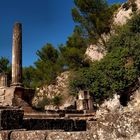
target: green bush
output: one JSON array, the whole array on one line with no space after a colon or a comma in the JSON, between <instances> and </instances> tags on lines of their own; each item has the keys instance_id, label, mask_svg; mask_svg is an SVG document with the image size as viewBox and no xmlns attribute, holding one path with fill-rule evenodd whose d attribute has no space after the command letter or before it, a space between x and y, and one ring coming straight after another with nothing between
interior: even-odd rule
<instances>
[{"instance_id":1,"label":"green bush","mask_svg":"<svg viewBox=\"0 0 140 140\"><path fill-rule=\"evenodd\" d=\"M55 97L51 99L51 103L54 107L55 106L59 107L62 103L62 96L58 95L57 96L53 96Z\"/></svg>"},{"instance_id":2,"label":"green bush","mask_svg":"<svg viewBox=\"0 0 140 140\"><path fill-rule=\"evenodd\" d=\"M52 105L56 107L59 107L62 103L63 99L62 96L58 95L57 95L52 98L51 99L45 96L44 95L43 99L38 102L38 104L34 107L41 110L44 110L44 107L47 105Z\"/></svg>"},{"instance_id":3,"label":"green bush","mask_svg":"<svg viewBox=\"0 0 140 140\"><path fill-rule=\"evenodd\" d=\"M37 105L36 104L36 108L43 110L45 109L43 108L47 105L50 105L50 101L51 102L49 98L45 97L44 96L43 100L39 101Z\"/></svg>"},{"instance_id":4,"label":"green bush","mask_svg":"<svg viewBox=\"0 0 140 140\"><path fill-rule=\"evenodd\" d=\"M112 36L107 44L107 48L108 52L106 56L101 60L99 62L95 62L88 68L81 69L78 71L74 72L72 78L71 76L70 85L71 93L73 94L77 94L79 89L89 89L90 93L93 95L94 99L97 103L101 103L105 99L110 98L112 97L114 93L120 94L121 93L122 94L128 90L137 80L140 74L140 23L140 15L135 15L128 23L128 24L124 26L117 31L116 35Z\"/></svg>"}]
</instances>

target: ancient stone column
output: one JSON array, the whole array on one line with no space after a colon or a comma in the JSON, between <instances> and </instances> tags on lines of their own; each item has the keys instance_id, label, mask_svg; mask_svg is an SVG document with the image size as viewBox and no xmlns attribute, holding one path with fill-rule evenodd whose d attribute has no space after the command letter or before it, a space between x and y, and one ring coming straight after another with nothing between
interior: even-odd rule
<instances>
[{"instance_id":1,"label":"ancient stone column","mask_svg":"<svg viewBox=\"0 0 140 140\"><path fill-rule=\"evenodd\" d=\"M5 74L0 74L0 87L7 87L7 75Z\"/></svg>"},{"instance_id":2,"label":"ancient stone column","mask_svg":"<svg viewBox=\"0 0 140 140\"><path fill-rule=\"evenodd\" d=\"M22 86L22 25L20 23L16 23L14 26L13 35L13 42L12 46L13 44L12 48L13 46L12 51L12 82L11 86Z\"/></svg>"}]
</instances>

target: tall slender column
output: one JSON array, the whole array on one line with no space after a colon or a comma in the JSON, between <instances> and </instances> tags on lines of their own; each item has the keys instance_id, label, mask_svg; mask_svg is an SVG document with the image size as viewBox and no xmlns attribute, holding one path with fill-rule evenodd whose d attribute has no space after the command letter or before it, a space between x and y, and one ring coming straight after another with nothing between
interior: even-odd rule
<instances>
[{"instance_id":1,"label":"tall slender column","mask_svg":"<svg viewBox=\"0 0 140 140\"><path fill-rule=\"evenodd\" d=\"M12 46L13 44L12 48L13 46L12 51L12 82L11 86L22 86L22 24L20 23L15 23L13 33L13 42Z\"/></svg>"}]
</instances>

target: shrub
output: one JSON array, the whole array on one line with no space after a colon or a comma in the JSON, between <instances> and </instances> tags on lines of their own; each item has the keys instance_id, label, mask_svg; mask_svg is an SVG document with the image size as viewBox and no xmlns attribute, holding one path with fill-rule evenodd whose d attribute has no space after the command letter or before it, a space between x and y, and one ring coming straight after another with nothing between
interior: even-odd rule
<instances>
[{"instance_id":1,"label":"shrub","mask_svg":"<svg viewBox=\"0 0 140 140\"><path fill-rule=\"evenodd\" d=\"M53 98L52 97L51 103L54 107L55 106L59 107L62 103L62 96L58 95L56 96Z\"/></svg>"},{"instance_id":2,"label":"shrub","mask_svg":"<svg viewBox=\"0 0 140 140\"><path fill-rule=\"evenodd\" d=\"M127 89L132 88L131 86L136 82L140 74L140 27L139 23L140 19L140 15L135 15L128 23L128 24L119 29L116 35L112 36L107 44L107 48L108 52L106 56L101 60L99 62L95 62L88 68L81 69L78 71L76 71L70 81L70 88L72 92L78 93L79 88L80 89L89 89L90 93L93 95L95 102L100 104L104 99L111 98L113 94L117 93L118 94L123 94Z\"/></svg>"},{"instance_id":3,"label":"shrub","mask_svg":"<svg viewBox=\"0 0 140 140\"><path fill-rule=\"evenodd\" d=\"M42 110L44 110L44 108L45 106L50 104L50 99L46 97L44 97L43 100L39 101L37 105L36 104L36 108L38 108Z\"/></svg>"}]
</instances>

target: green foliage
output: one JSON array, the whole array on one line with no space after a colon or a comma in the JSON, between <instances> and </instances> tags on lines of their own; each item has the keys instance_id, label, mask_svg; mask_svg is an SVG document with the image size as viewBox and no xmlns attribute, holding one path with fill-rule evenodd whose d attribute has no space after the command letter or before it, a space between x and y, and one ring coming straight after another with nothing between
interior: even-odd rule
<instances>
[{"instance_id":1,"label":"green foliage","mask_svg":"<svg viewBox=\"0 0 140 140\"><path fill-rule=\"evenodd\" d=\"M50 99L46 97L44 97L43 100L39 101L37 105L36 104L36 108L44 110L44 108L45 106L50 104Z\"/></svg>"},{"instance_id":2,"label":"green foliage","mask_svg":"<svg viewBox=\"0 0 140 140\"><path fill-rule=\"evenodd\" d=\"M1 57L0 60L0 73L4 73L7 74L8 82L9 86L11 82L11 65L9 60L5 57Z\"/></svg>"},{"instance_id":3,"label":"green foliage","mask_svg":"<svg viewBox=\"0 0 140 140\"><path fill-rule=\"evenodd\" d=\"M28 88L35 88L37 84L36 75L37 77L36 73L36 69L34 67L30 66L28 67L23 67L23 85Z\"/></svg>"},{"instance_id":4,"label":"green foliage","mask_svg":"<svg viewBox=\"0 0 140 140\"><path fill-rule=\"evenodd\" d=\"M41 48L42 49L37 51L38 59L35 63L35 65L33 68L32 66L24 68L23 71L23 82L26 87L30 87L33 88L41 86L45 84L50 84L55 83L55 80L57 76L62 70L62 65L63 65L60 61L59 55L59 51L56 49L50 44L47 44Z\"/></svg>"},{"instance_id":5,"label":"green foliage","mask_svg":"<svg viewBox=\"0 0 140 140\"><path fill-rule=\"evenodd\" d=\"M4 57L1 57L0 60L0 73L9 73L10 65L10 63L8 59Z\"/></svg>"},{"instance_id":6,"label":"green foliage","mask_svg":"<svg viewBox=\"0 0 140 140\"><path fill-rule=\"evenodd\" d=\"M135 50L139 48L140 38L139 40L140 32L140 28L139 24L140 20L139 15L134 15L132 19L129 22L128 20L128 24L121 27L117 30L116 35L112 36L108 43L107 44L107 48L108 52L110 52L114 49L119 47L122 48L127 48L131 49L130 53L134 53Z\"/></svg>"},{"instance_id":7,"label":"green foliage","mask_svg":"<svg viewBox=\"0 0 140 140\"><path fill-rule=\"evenodd\" d=\"M63 100L62 96L58 95L56 96L53 97L55 98L52 98L51 102L53 106L55 106L59 107L62 103L62 98Z\"/></svg>"},{"instance_id":8,"label":"green foliage","mask_svg":"<svg viewBox=\"0 0 140 140\"><path fill-rule=\"evenodd\" d=\"M86 47L86 40L83 36L82 30L79 26L75 26L73 33L69 38L68 36L68 39L66 43L67 47L69 48L73 48L73 47L83 50L81 51L85 51Z\"/></svg>"},{"instance_id":9,"label":"green foliage","mask_svg":"<svg viewBox=\"0 0 140 140\"><path fill-rule=\"evenodd\" d=\"M59 71L61 71L61 67L58 62L59 56L58 57L59 53L58 50L54 48L51 44L49 44L45 45L40 51L37 51L37 56L38 54L39 58L35 63L36 74L37 78L36 80L41 83L38 84L40 85L41 84L50 84L55 82L55 79Z\"/></svg>"},{"instance_id":10,"label":"green foliage","mask_svg":"<svg viewBox=\"0 0 140 140\"><path fill-rule=\"evenodd\" d=\"M64 47L63 50L63 54L62 54L65 60L66 64L69 68L73 68L73 69L81 67L84 65L84 60L83 62L84 58L83 53L82 54L81 50L73 47L71 48Z\"/></svg>"},{"instance_id":11,"label":"green foliage","mask_svg":"<svg viewBox=\"0 0 140 140\"><path fill-rule=\"evenodd\" d=\"M103 100L109 98L110 96L111 98L114 93L119 93L124 91L124 89L125 89L132 85L136 80L138 73L137 67L136 69L134 65L134 64L129 63L127 58L130 57L128 49L122 48L117 48L116 50L111 52L112 53L108 53L106 57L99 62L94 63L91 67L87 69L83 69L79 71L77 71L74 78L70 80L70 86L72 90L72 93L77 92L81 89L83 90L87 89L93 94L94 100L98 103L102 102Z\"/></svg>"},{"instance_id":12,"label":"green foliage","mask_svg":"<svg viewBox=\"0 0 140 140\"><path fill-rule=\"evenodd\" d=\"M37 83L40 85L43 84L50 84L55 82L55 79L57 75L57 71L58 73L57 68L58 68L57 65L54 64L49 61L43 62L45 61L40 61L40 60L35 63L36 67L36 74L37 78L36 80L41 83Z\"/></svg>"},{"instance_id":13,"label":"green foliage","mask_svg":"<svg viewBox=\"0 0 140 140\"><path fill-rule=\"evenodd\" d=\"M83 29L83 33L84 31L86 35L87 34L90 39L91 42L91 40L93 41L94 39L94 42L98 40L98 38L100 38L102 39L103 43L105 43L102 37L101 36L101 34L106 33L108 33L110 31L112 20L113 19L112 16L114 12L118 7L117 5L113 6L108 6L107 2L104 0L74 0L75 5L76 7L72 9L72 15L75 22L79 23L79 24Z\"/></svg>"},{"instance_id":14,"label":"green foliage","mask_svg":"<svg viewBox=\"0 0 140 140\"><path fill-rule=\"evenodd\" d=\"M83 67L89 67L89 63L85 58L85 52L88 45L89 38L91 37L96 40L99 38L102 33L107 33L110 29L111 19L111 17L116 8L117 9L118 5L114 5L110 6L107 5L106 1L102 0L97 1L95 0L76 0L74 1L76 6L72 11L74 21L80 23L81 26L76 26L73 32L73 33L68 39L65 45L63 45L59 46L59 50L55 49L51 44L46 44L42 49L37 51L37 55L39 58L35 63L35 67L31 68L25 68L23 73L24 77L24 82L26 86L37 87L35 86L40 86L44 84L50 84L54 83L57 75L61 72L67 68L67 70L76 70ZM35 76L31 73L34 72Z\"/></svg>"},{"instance_id":15,"label":"green foliage","mask_svg":"<svg viewBox=\"0 0 140 140\"><path fill-rule=\"evenodd\" d=\"M84 38L81 30L82 29L77 26L76 26L73 33L68 39L65 45L60 45L58 49L55 49L51 44L47 44L39 50L37 52L38 59L35 63L35 66L33 67L24 68L23 73L24 80L23 81L25 86L28 87L36 87L41 86L45 84L51 84L55 83L55 80L58 74L62 72L66 69L67 70L74 69L78 69L82 67L87 67L89 66L89 62L84 60L84 56L87 46L87 40L85 37Z\"/></svg>"},{"instance_id":16,"label":"green foliage","mask_svg":"<svg viewBox=\"0 0 140 140\"><path fill-rule=\"evenodd\" d=\"M68 66L71 69L77 69L81 67L87 66L88 64L89 63L84 60L84 56L87 46L87 40L82 36L82 32L80 28L77 26L76 26L73 33L68 39L65 46L63 46L59 47L61 54L60 54L62 59L63 59L64 64Z\"/></svg>"},{"instance_id":17,"label":"green foliage","mask_svg":"<svg viewBox=\"0 0 140 140\"><path fill-rule=\"evenodd\" d=\"M44 110L44 107L47 105L52 105L56 107L58 107L62 104L63 98L61 97L63 96L57 95L55 96L51 99L45 96L44 96L42 100L41 99L35 107L35 108L39 109Z\"/></svg>"},{"instance_id":18,"label":"green foliage","mask_svg":"<svg viewBox=\"0 0 140 140\"><path fill-rule=\"evenodd\" d=\"M58 55L58 51L55 49L54 48L52 45L52 44L49 43L47 44L43 47L42 46L41 50L38 50L36 54L37 54L38 57L39 55L39 60L43 61L44 62L49 61L53 63L55 63L57 61Z\"/></svg>"},{"instance_id":19,"label":"green foliage","mask_svg":"<svg viewBox=\"0 0 140 140\"><path fill-rule=\"evenodd\" d=\"M131 88L131 87L137 80L140 74L140 48L139 50L140 44L140 29L139 31L140 26L139 23L140 19L140 15L135 15L128 23L128 24L118 29L116 35L112 36L107 45L108 52L106 56L101 60L91 65L91 67L82 69L74 73L73 76L70 81L70 87L72 94L74 90L76 93L80 89L89 89L93 96L95 101L98 103L100 103L105 99L112 97L113 94L116 93L120 94L121 93L126 92L127 89Z\"/></svg>"}]
</instances>

